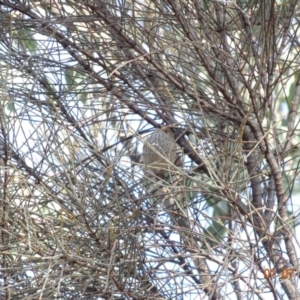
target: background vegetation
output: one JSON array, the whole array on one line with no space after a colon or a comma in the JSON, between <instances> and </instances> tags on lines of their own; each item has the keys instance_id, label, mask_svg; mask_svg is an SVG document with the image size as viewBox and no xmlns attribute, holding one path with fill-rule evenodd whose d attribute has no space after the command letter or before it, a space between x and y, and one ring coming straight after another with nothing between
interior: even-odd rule
<instances>
[{"instance_id":1,"label":"background vegetation","mask_svg":"<svg viewBox=\"0 0 300 300\"><path fill-rule=\"evenodd\" d=\"M252 0L221 1L197 0L89 0L85 1L65 0L0 1L0 66L1 70L0 131L1 179L0 192L0 296L4 299L299 299L299 120L298 113L300 97L299 63L300 35L300 7L297 0L266 1ZM175 197L178 206L188 210L189 226L182 226L171 217L175 214L160 206L162 198L154 196L145 185L149 181L144 173L141 152L147 136L154 128L171 127L184 159L183 165L176 168L177 183L160 181L159 185L167 191L163 197Z\"/></svg>"}]
</instances>

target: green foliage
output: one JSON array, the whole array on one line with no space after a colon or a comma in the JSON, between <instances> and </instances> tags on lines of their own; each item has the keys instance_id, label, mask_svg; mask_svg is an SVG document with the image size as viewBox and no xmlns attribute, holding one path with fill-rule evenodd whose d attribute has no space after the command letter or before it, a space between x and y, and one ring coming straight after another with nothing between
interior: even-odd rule
<instances>
[{"instance_id":1,"label":"green foliage","mask_svg":"<svg viewBox=\"0 0 300 300\"><path fill-rule=\"evenodd\" d=\"M13 101L9 101L6 106L6 109L10 112L11 112L15 113L16 111L15 106Z\"/></svg>"},{"instance_id":2,"label":"green foliage","mask_svg":"<svg viewBox=\"0 0 300 300\"><path fill-rule=\"evenodd\" d=\"M68 68L65 69L65 78L66 84L64 87L65 91L70 92L81 102L85 105L87 103L87 99L88 95L86 91L86 85L85 83L87 79L87 76L83 72L78 70L80 68L79 65L75 65L75 66Z\"/></svg>"},{"instance_id":3,"label":"green foliage","mask_svg":"<svg viewBox=\"0 0 300 300\"><path fill-rule=\"evenodd\" d=\"M14 32L13 36L15 41L19 46L21 48L24 50L29 50L30 52L34 52L37 50L38 44L35 38L34 37L34 32L25 28L22 28L15 31Z\"/></svg>"}]
</instances>

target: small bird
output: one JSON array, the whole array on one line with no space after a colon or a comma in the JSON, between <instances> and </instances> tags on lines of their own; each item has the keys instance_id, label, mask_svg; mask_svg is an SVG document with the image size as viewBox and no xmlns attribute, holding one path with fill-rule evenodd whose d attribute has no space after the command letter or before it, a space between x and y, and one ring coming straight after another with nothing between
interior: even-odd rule
<instances>
[{"instance_id":1,"label":"small bird","mask_svg":"<svg viewBox=\"0 0 300 300\"><path fill-rule=\"evenodd\" d=\"M168 128L166 129L157 129L147 138L143 148L143 160L146 170L158 177L163 178L165 177L166 171L170 170L174 165L178 166L182 166L182 161L180 155L180 147L176 144L172 130Z\"/></svg>"},{"instance_id":2,"label":"small bird","mask_svg":"<svg viewBox=\"0 0 300 300\"><path fill-rule=\"evenodd\" d=\"M168 128L166 129L156 129L145 141L143 149L143 160L145 167L145 178L148 184L146 184L149 193L155 200L155 202L160 204L169 215L173 223L179 229L179 233L184 240L186 245L192 245L192 248L197 249L204 241L199 240L199 234L197 237L193 234L192 225L189 219L189 213L188 204L185 200L184 172L176 172L174 165L182 167L182 161L180 153L180 148L176 143L173 132ZM210 290L213 280L209 274L209 270L206 261L202 256L197 256L192 259L194 264L198 269L201 281Z\"/></svg>"},{"instance_id":3,"label":"small bird","mask_svg":"<svg viewBox=\"0 0 300 300\"><path fill-rule=\"evenodd\" d=\"M145 171L146 179L148 179L149 191L155 200L162 205L176 223L185 228L189 228L188 213L182 202L184 196L184 192L182 188L182 182L183 178L181 172L176 172L174 166L182 166L182 161L180 153L180 148L176 143L173 132L168 128L166 129L156 129L145 141L143 149L143 160L145 167Z\"/></svg>"}]
</instances>

